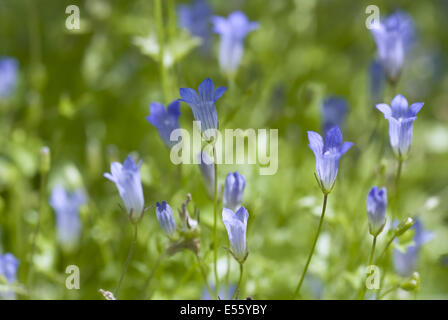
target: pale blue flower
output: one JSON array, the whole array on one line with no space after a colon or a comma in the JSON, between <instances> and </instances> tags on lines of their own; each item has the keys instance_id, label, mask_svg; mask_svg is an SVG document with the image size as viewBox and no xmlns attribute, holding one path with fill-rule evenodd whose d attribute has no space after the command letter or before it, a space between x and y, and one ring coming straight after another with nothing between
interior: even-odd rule
<instances>
[{"instance_id":1,"label":"pale blue flower","mask_svg":"<svg viewBox=\"0 0 448 320\"><path fill-rule=\"evenodd\" d=\"M334 127L328 131L325 136L325 142L318 133L312 131L308 131L309 146L315 155L316 163L316 171L320 186L323 192L327 194L331 191L335 182L337 176L339 163L340 158L352 147L353 143L351 142L342 142L342 133L338 127Z\"/></svg>"},{"instance_id":2,"label":"pale blue flower","mask_svg":"<svg viewBox=\"0 0 448 320\"><path fill-rule=\"evenodd\" d=\"M324 135L332 128L336 126L343 129L348 109L348 104L346 100L338 97L328 97L323 101L322 105L323 127Z\"/></svg>"},{"instance_id":3,"label":"pale blue flower","mask_svg":"<svg viewBox=\"0 0 448 320\"><path fill-rule=\"evenodd\" d=\"M16 59L8 57L0 57L0 98L6 98L11 94L13 90L16 85L18 74L18 63Z\"/></svg>"},{"instance_id":4,"label":"pale blue flower","mask_svg":"<svg viewBox=\"0 0 448 320\"><path fill-rule=\"evenodd\" d=\"M141 161L136 165L131 156L128 156L123 164L114 161L111 165L111 173L105 173L103 176L115 183L132 222L138 221L144 212L144 198L140 175L140 171Z\"/></svg>"},{"instance_id":5,"label":"pale blue flower","mask_svg":"<svg viewBox=\"0 0 448 320\"><path fill-rule=\"evenodd\" d=\"M379 58L387 76L390 82L395 83L397 82L401 72L407 54L410 50L414 41L414 27L413 22L409 15L403 12L398 11L388 17L385 21L381 22L378 26L371 29L373 35L377 46Z\"/></svg>"},{"instance_id":6,"label":"pale blue flower","mask_svg":"<svg viewBox=\"0 0 448 320\"><path fill-rule=\"evenodd\" d=\"M70 248L74 246L79 239L82 227L79 215L79 207L86 203L86 197L83 191L79 189L71 193L67 193L64 187L60 186L54 186L50 199L50 204L54 210L56 215L56 221L58 238L63 247Z\"/></svg>"},{"instance_id":7,"label":"pale blue flower","mask_svg":"<svg viewBox=\"0 0 448 320\"><path fill-rule=\"evenodd\" d=\"M392 101L390 106L386 104L379 104L375 107L383 113L385 118L389 121L389 133L390 143L395 154L400 159L404 159L407 155L412 141L413 131L413 123L417 118L416 116L425 103L415 103L408 107L408 101L401 95L397 95Z\"/></svg>"},{"instance_id":8,"label":"pale blue flower","mask_svg":"<svg viewBox=\"0 0 448 320\"><path fill-rule=\"evenodd\" d=\"M237 172L229 172L226 178L223 195L223 203L225 207L235 211L241 206L244 190L246 183L245 177Z\"/></svg>"},{"instance_id":9,"label":"pale blue flower","mask_svg":"<svg viewBox=\"0 0 448 320\"><path fill-rule=\"evenodd\" d=\"M241 207L235 212L227 208L223 208L222 215L223 222L226 228L233 253L235 257L238 261L242 263L246 258L248 253L247 248L246 239L247 223L249 216L248 211L243 207Z\"/></svg>"},{"instance_id":10,"label":"pale blue flower","mask_svg":"<svg viewBox=\"0 0 448 320\"><path fill-rule=\"evenodd\" d=\"M186 4L178 6L178 15L179 23L182 28L186 29L193 35L198 37L202 39L202 46L205 48L209 48L211 36L211 32L210 23L212 10L206 0L194 0L190 5L186 5Z\"/></svg>"},{"instance_id":11,"label":"pale blue flower","mask_svg":"<svg viewBox=\"0 0 448 320\"><path fill-rule=\"evenodd\" d=\"M173 215L172 210L168 203L166 201L162 201L162 203L157 202L156 205L156 215L160 226L168 235L172 236L174 233L176 229L176 223Z\"/></svg>"},{"instance_id":12,"label":"pale blue flower","mask_svg":"<svg viewBox=\"0 0 448 320\"><path fill-rule=\"evenodd\" d=\"M214 25L214 31L220 35L221 39L219 51L219 63L222 70L230 74L234 74L237 70L243 57L244 47L244 40L248 33L257 29L259 25L258 22L250 22L245 14L240 11L235 11L226 18L218 16L213 17L212 21Z\"/></svg>"},{"instance_id":13,"label":"pale blue flower","mask_svg":"<svg viewBox=\"0 0 448 320\"><path fill-rule=\"evenodd\" d=\"M3 277L6 281L8 285L12 284L17 281L17 272L19 264L18 260L12 253L7 253L3 255L0 254L0 277ZM15 293L11 291L4 292L0 291L0 298L5 299L15 299Z\"/></svg>"},{"instance_id":14,"label":"pale blue flower","mask_svg":"<svg viewBox=\"0 0 448 320\"><path fill-rule=\"evenodd\" d=\"M374 60L370 65L369 69L370 83L370 95L371 101L375 104L379 103L381 101L383 93L385 76L383 68L381 64L378 60Z\"/></svg>"},{"instance_id":15,"label":"pale blue flower","mask_svg":"<svg viewBox=\"0 0 448 320\"><path fill-rule=\"evenodd\" d=\"M166 146L170 148L178 142L176 141L171 141L170 138L172 131L179 128L179 121L178 121L180 114L180 104L178 100L175 100L168 105L166 110L162 103L154 102L150 104L150 115L146 119L153 125L157 128L159 134Z\"/></svg>"},{"instance_id":16,"label":"pale blue flower","mask_svg":"<svg viewBox=\"0 0 448 320\"><path fill-rule=\"evenodd\" d=\"M377 236L382 231L386 221L387 196L387 192L385 187L380 189L374 185L371 189L367 197L367 210L369 226L369 231L373 236Z\"/></svg>"}]
</instances>

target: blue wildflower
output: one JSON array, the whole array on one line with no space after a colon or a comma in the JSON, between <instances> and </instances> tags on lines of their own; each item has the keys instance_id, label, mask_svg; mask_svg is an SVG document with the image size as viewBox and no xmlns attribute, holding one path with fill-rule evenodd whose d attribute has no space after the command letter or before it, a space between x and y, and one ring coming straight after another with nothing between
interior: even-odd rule
<instances>
[{"instance_id":1,"label":"blue wildflower","mask_svg":"<svg viewBox=\"0 0 448 320\"><path fill-rule=\"evenodd\" d=\"M53 208L56 215L56 219L58 238L63 247L70 248L75 245L79 238L81 230L81 222L79 218L79 209L86 201L86 196L82 190L77 190L68 194L64 187L60 186L54 186L50 199L50 204Z\"/></svg>"},{"instance_id":2,"label":"blue wildflower","mask_svg":"<svg viewBox=\"0 0 448 320\"><path fill-rule=\"evenodd\" d=\"M406 55L411 48L414 41L414 27L412 19L405 13L398 11L391 15L383 22L371 29L374 38L377 46L379 58L387 76L387 77L391 83L396 83L400 75L406 56Z\"/></svg>"},{"instance_id":3,"label":"blue wildflower","mask_svg":"<svg viewBox=\"0 0 448 320\"><path fill-rule=\"evenodd\" d=\"M169 205L166 201L162 201L162 203L157 202L156 205L156 213L158 221L161 227L168 235L172 236L174 233L176 229L176 222L175 222L171 207Z\"/></svg>"},{"instance_id":4,"label":"blue wildflower","mask_svg":"<svg viewBox=\"0 0 448 320\"><path fill-rule=\"evenodd\" d=\"M226 87L219 87L214 91L214 85L211 79L207 78L198 86L198 93L194 90L190 88L181 88L180 91L181 101L187 103L192 110L195 120L200 122L201 130L204 131L211 129L218 129L218 119L215 104L218 99L223 95L226 90ZM205 137L209 139L210 135Z\"/></svg>"},{"instance_id":5,"label":"blue wildflower","mask_svg":"<svg viewBox=\"0 0 448 320\"><path fill-rule=\"evenodd\" d=\"M157 102L150 103L150 115L146 119L153 125L157 128L159 134L166 146L170 148L178 142L170 140L170 135L172 131L179 128L179 124L178 120L180 115L180 104L178 100L171 102L168 106L166 110L162 104Z\"/></svg>"},{"instance_id":6,"label":"blue wildflower","mask_svg":"<svg viewBox=\"0 0 448 320\"><path fill-rule=\"evenodd\" d=\"M229 172L226 178L223 195L223 202L225 207L235 211L241 206L243 194L246 183L245 177L237 172Z\"/></svg>"},{"instance_id":7,"label":"blue wildflower","mask_svg":"<svg viewBox=\"0 0 448 320\"><path fill-rule=\"evenodd\" d=\"M348 105L347 100L336 97L329 97L323 101L322 107L323 123L323 128L324 134L333 127L337 126L342 129L344 125L345 120L348 109Z\"/></svg>"},{"instance_id":8,"label":"blue wildflower","mask_svg":"<svg viewBox=\"0 0 448 320\"><path fill-rule=\"evenodd\" d=\"M17 281L17 273L19 262L12 253L7 253L3 255L0 254L0 277L3 277L6 281L7 284L11 284ZM15 299L15 293L11 291L0 291L0 298L5 299Z\"/></svg>"},{"instance_id":9,"label":"blue wildflower","mask_svg":"<svg viewBox=\"0 0 448 320\"><path fill-rule=\"evenodd\" d=\"M205 48L209 47L211 35L210 20L212 11L206 0L196 0L190 5L178 5L178 15L179 23L182 28L186 29L193 35L198 37L202 39L202 43Z\"/></svg>"},{"instance_id":10,"label":"blue wildflower","mask_svg":"<svg viewBox=\"0 0 448 320\"><path fill-rule=\"evenodd\" d=\"M371 64L369 69L370 81L370 90L371 100L372 100L374 104L380 102L384 88L384 81L385 77L383 68L381 64L378 60L374 60Z\"/></svg>"},{"instance_id":11,"label":"blue wildflower","mask_svg":"<svg viewBox=\"0 0 448 320\"><path fill-rule=\"evenodd\" d=\"M144 210L144 199L140 175L140 171L141 161L136 165L131 156L128 156L123 164L114 161L111 165L111 173L105 173L104 177L115 183L132 222L137 222L142 217Z\"/></svg>"},{"instance_id":12,"label":"blue wildflower","mask_svg":"<svg viewBox=\"0 0 448 320\"><path fill-rule=\"evenodd\" d=\"M17 81L17 77L18 63L16 59L7 57L2 57L4 58L0 58L0 98L5 98L9 96L12 92L15 86Z\"/></svg>"},{"instance_id":13,"label":"blue wildflower","mask_svg":"<svg viewBox=\"0 0 448 320\"><path fill-rule=\"evenodd\" d=\"M246 242L247 221L249 216L248 211L243 207L241 207L235 212L227 208L223 208L222 214L223 222L226 228L231 246L233 250L233 254L236 259L241 263L246 259L248 254Z\"/></svg>"},{"instance_id":14,"label":"blue wildflower","mask_svg":"<svg viewBox=\"0 0 448 320\"><path fill-rule=\"evenodd\" d=\"M394 250L393 260L395 269L398 274L403 277L409 277L416 269L420 250L423 244L429 241L433 238L433 234L430 232L424 230L423 225L419 219L415 219L415 222L412 228L414 232L413 244L407 247L405 253L397 249Z\"/></svg>"},{"instance_id":15,"label":"blue wildflower","mask_svg":"<svg viewBox=\"0 0 448 320\"><path fill-rule=\"evenodd\" d=\"M215 33L220 34L221 38L219 53L219 63L222 70L229 74L234 74L237 70L240 64L244 50L244 40L248 33L258 28L259 24L256 22L250 22L244 13L239 11L235 11L226 18L218 16L212 18Z\"/></svg>"},{"instance_id":16,"label":"blue wildflower","mask_svg":"<svg viewBox=\"0 0 448 320\"><path fill-rule=\"evenodd\" d=\"M209 197L213 197L214 193L214 174L215 174L213 162L205 151L200 151L202 152L198 155L199 161L199 165L202 176L204 180L205 186Z\"/></svg>"},{"instance_id":17,"label":"blue wildflower","mask_svg":"<svg viewBox=\"0 0 448 320\"><path fill-rule=\"evenodd\" d=\"M353 143L351 142L342 142L342 133L338 127L334 127L325 134L325 143L318 133L312 131L308 131L309 146L315 155L316 161L316 170L318 181L323 192L327 194L331 192L337 176L339 163L340 158L352 147Z\"/></svg>"},{"instance_id":18,"label":"blue wildflower","mask_svg":"<svg viewBox=\"0 0 448 320\"><path fill-rule=\"evenodd\" d=\"M408 101L402 95L398 95L391 101L391 107L386 104L379 104L375 107L383 113L385 118L389 121L389 133L390 143L395 154L399 159L403 159L407 156L412 140L413 130L413 123L417 118L416 116L425 103L414 103L408 109Z\"/></svg>"},{"instance_id":19,"label":"blue wildflower","mask_svg":"<svg viewBox=\"0 0 448 320\"><path fill-rule=\"evenodd\" d=\"M386 220L387 196L387 192L385 187L380 189L374 185L371 189L367 197L367 210L369 226L369 231L373 236L377 236L383 230Z\"/></svg>"}]
</instances>

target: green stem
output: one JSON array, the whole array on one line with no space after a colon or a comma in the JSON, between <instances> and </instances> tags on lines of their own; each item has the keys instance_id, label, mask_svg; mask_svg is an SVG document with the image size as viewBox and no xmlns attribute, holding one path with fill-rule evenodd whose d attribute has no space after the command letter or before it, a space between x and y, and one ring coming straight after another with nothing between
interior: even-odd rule
<instances>
[{"instance_id":1,"label":"green stem","mask_svg":"<svg viewBox=\"0 0 448 320\"><path fill-rule=\"evenodd\" d=\"M162 85L164 96L165 102L169 102L169 87L167 73L164 62L165 37L164 32L163 20L162 5L161 0L154 0L154 8L155 18L157 29L157 36L159 48L159 59L160 73L162 80Z\"/></svg>"},{"instance_id":2,"label":"green stem","mask_svg":"<svg viewBox=\"0 0 448 320\"><path fill-rule=\"evenodd\" d=\"M136 224L134 224L134 236L130 249L128 256L125 263L124 268L119 281L116 289L114 294L117 299L118 297L118 295L121 285L122 282L126 273L128 266L132 256L133 252L137 239L138 229L138 225Z\"/></svg>"},{"instance_id":3,"label":"green stem","mask_svg":"<svg viewBox=\"0 0 448 320\"><path fill-rule=\"evenodd\" d=\"M156 261L152 269L145 282L143 291L142 292L143 295L147 290L152 279L160 263L164 257L166 252L165 249L159 256Z\"/></svg>"},{"instance_id":4,"label":"green stem","mask_svg":"<svg viewBox=\"0 0 448 320\"><path fill-rule=\"evenodd\" d=\"M216 158L216 147L217 146L213 145L213 150L214 172L214 217L213 230L214 252L214 267L215 281L215 285L216 295L218 295L218 281L217 260L218 243L217 230L217 209L218 205L217 201L218 195L217 196L218 190L218 168Z\"/></svg>"},{"instance_id":5,"label":"green stem","mask_svg":"<svg viewBox=\"0 0 448 320\"><path fill-rule=\"evenodd\" d=\"M394 286L385 291L385 292L378 297L379 301L380 300L386 296L388 294L394 291L399 288L399 285L395 285L397 286Z\"/></svg>"},{"instance_id":6,"label":"green stem","mask_svg":"<svg viewBox=\"0 0 448 320\"><path fill-rule=\"evenodd\" d=\"M374 235L373 240L371 251L370 253L368 266L372 265L373 261L376 244L377 236L375 236ZM366 285L364 282L362 285L362 288L359 299L362 300L364 300L364 298L366 291ZM367 278L367 275L366 276Z\"/></svg>"},{"instance_id":7,"label":"green stem","mask_svg":"<svg viewBox=\"0 0 448 320\"><path fill-rule=\"evenodd\" d=\"M306 274L314 252L321 230L325 214L327 203L328 194L324 194L324 197L322 211L317 232L314 239L312 247L310 252L304 269L298 284L295 290L293 297L293 299L295 299L299 292Z\"/></svg>"},{"instance_id":8,"label":"green stem","mask_svg":"<svg viewBox=\"0 0 448 320\"><path fill-rule=\"evenodd\" d=\"M216 295L213 291L209 285L204 267L202 263L202 261L199 255L200 254L195 254L198 261L199 266L201 273L202 276L204 280L204 282L209 293L211 298L216 299L217 297Z\"/></svg>"},{"instance_id":9,"label":"green stem","mask_svg":"<svg viewBox=\"0 0 448 320\"><path fill-rule=\"evenodd\" d=\"M232 297L232 301L234 298L235 300L238 295L239 290L240 290L243 274L243 263L238 264L240 265L240 275L238 283L236 288Z\"/></svg>"}]
</instances>

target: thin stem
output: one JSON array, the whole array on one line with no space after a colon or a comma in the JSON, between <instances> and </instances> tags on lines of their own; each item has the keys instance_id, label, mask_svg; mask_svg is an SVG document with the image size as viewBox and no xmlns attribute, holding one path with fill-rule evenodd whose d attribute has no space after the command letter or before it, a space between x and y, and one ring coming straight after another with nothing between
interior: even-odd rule
<instances>
[{"instance_id":1,"label":"thin stem","mask_svg":"<svg viewBox=\"0 0 448 320\"><path fill-rule=\"evenodd\" d=\"M211 298L216 299L217 297L217 296L213 291L209 285L204 267L202 263L202 261L199 255L199 254L196 253L195 255L198 261L199 266L201 273L202 276L204 280L204 282L209 293Z\"/></svg>"},{"instance_id":2,"label":"thin stem","mask_svg":"<svg viewBox=\"0 0 448 320\"><path fill-rule=\"evenodd\" d=\"M388 294L394 291L399 288L399 285L396 285L392 287L387 290L377 298L380 300L386 296Z\"/></svg>"},{"instance_id":3,"label":"thin stem","mask_svg":"<svg viewBox=\"0 0 448 320\"><path fill-rule=\"evenodd\" d=\"M317 232L314 239L312 247L310 252L304 269L300 279L293 296L293 299L297 296L299 292L306 274L314 252L321 230L325 214L327 203L328 194L324 194L324 197L322 211Z\"/></svg>"},{"instance_id":4,"label":"thin stem","mask_svg":"<svg viewBox=\"0 0 448 320\"><path fill-rule=\"evenodd\" d=\"M392 243L395 238L395 236L393 236L386 244L382 252L379 257L376 261L377 261L377 263L381 262L384 258L385 254L386 254L387 250Z\"/></svg>"},{"instance_id":5,"label":"thin stem","mask_svg":"<svg viewBox=\"0 0 448 320\"><path fill-rule=\"evenodd\" d=\"M396 201L398 201L399 191L399 184L401 175L403 160L399 159L398 161L397 174L396 172L395 183L395 187Z\"/></svg>"},{"instance_id":6,"label":"thin stem","mask_svg":"<svg viewBox=\"0 0 448 320\"><path fill-rule=\"evenodd\" d=\"M126 260L125 265L116 289L115 292L115 296L117 299L121 284L122 282L126 273L129 263L131 259L136 242L137 238L138 230L138 225L136 224L134 224L134 236L130 249L128 256Z\"/></svg>"},{"instance_id":7,"label":"thin stem","mask_svg":"<svg viewBox=\"0 0 448 320\"><path fill-rule=\"evenodd\" d=\"M236 299L236 298L238 295L239 290L240 290L243 274L243 263L238 264L240 265L240 275L238 283L236 288L232 297L232 299Z\"/></svg>"},{"instance_id":8,"label":"thin stem","mask_svg":"<svg viewBox=\"0 0 448 320\"><path fill-rule=\"evenodd\" d=\"M213 230L214 252L214 267L215 281L215 285L216 295L218 295L218 281L217 260L218 243L217 230L217 218L218 194L217 196L218 190L218 168L216 158L216 147L214 143L213 147L214 175L214 219Z\"/></svg>"},{"instance_id":9,"label":"thin stem","mask_svg":"<svg viewBox=\"0 0 448 320\"><path fill-rule=\"evenodd\" d=\"M166 250L162 251L153 266L150 273L147 278L145 282L143 292L142 290L143 295L147 290L152 279L160 263L165 256Z\"/></svg>"},{"instance_id":10,"label":"thin stem","mask_svg":"<svg viewBox=\"0 0 448 320\"><path fill-rule=\"evenodd\" d=\"M157 36L159 48L159 57L160 73L162 80L162 87L165 101L168 102L169 100L169 86L168 82L167 71L165 67L164 58L165 40L163 20L162 5L161 0L154 0L154 11L157 29Z\"/></svg>"},{"instance_id":11,"label":"thin stem","mask_svg":"<svg viewBox=\"0 0 448 320\"><path fill-rule=\"evenodd\" d=\"M377 236L375 236L374 235L373 240L371 251L370 253L368 266L372 265L373 261L376 244ZM363 300L366 292L366 283L362 284L362 288L359 299L362 300ZM367 279L367 274L366 277Z\"/></svg>"}]
</instances>

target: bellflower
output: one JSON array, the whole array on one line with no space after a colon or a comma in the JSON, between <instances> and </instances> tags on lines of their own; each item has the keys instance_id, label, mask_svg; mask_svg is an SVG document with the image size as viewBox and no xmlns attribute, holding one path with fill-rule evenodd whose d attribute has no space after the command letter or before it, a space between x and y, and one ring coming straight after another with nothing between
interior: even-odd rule
<instances>
[{"instance_id":1,"label":"bellflower","mask_svg":"<svg viewBox=\"0 0 448 320\"><path fill-rule=\"evenodd\" d=\"M241 206L243 194L246 183L245 177L237 172L230 172L227 176L225 181L225 185L223 195L223 202L225 207L235 211Z\"/></svg>"},{"instance_id":2,"label":"bellflower","mask_svg":"<svg viewBox=\"0 0 448 320\"><path fill-rule=\"evenodd\" d=\"M433 238L433 234L424 230L423 225L419 219L415 219L415 222L412 228L415 231L413 240L414 242L413 244L407 247L405 252L395 249L393 257L394 266L396 271L400 276L405 277L409 277L416 269L417 264L420 250L423 244L429 241Z\"/></svg>"},{"instance_id":3,"label":"bellflower","mask_svg":"<svg viewBox=\"0 0 448 320\"><path fill-rule=\"evenodd\" d=\"M325 142L318 133L312 131L308 131L309 146L316 158L316 170L318 181L323 192L327 194L331 192L337 176L340 157L350 149L353 144L352 142L342 142L342 133L338 127L334 127L328 131L325 136Z\"/></svg>"},{"instance_id":4,"label":"bellflower","mask_svg":"<svg viewBox=\"0 0 448 320\"><path fill-rule=\"evenodd\" d=\"M395 154L401 160L407 156L412 139L413 131L412 132L413 123L417 118L416 116L425 103L415 103L408 107L408 101L401 95L397 95L392 101L390 106L386 104L379 104L375 107L383 113L385 118L389 121L389 133L390 143Z\"/></svg>"},{"instance_id":5,"label":"bellflower","mask_svg":"<svg viewBox=\"0 0 448 320\"><path fill-rule=\"evenodd\" d=\"M227 208L223 208L222 214L223 222L226 228L231 246L233 250L233 254L236 259L241 263L245 260L248 254L246 243L247 220L249 216L248 211L244 207L240 207L235 213L231 210Z\"/></svg>"},{"instance_id":6,"label":"bellflower","mask_svg":"<svg viewBox=\"0 0 448 320\"><path fill-rule=\"evenodd\" d=\"M166 201L162 201L162 203L157 202L156 205L156 213L158 221L161 227L168 235L172 236L174 233L176 229L176 222L175 222L171 207L169 205Z\"/></svg>"},{"instance_id":7,"label":"bellflower","mask_svg":"<svg viewBox=\"0 0 448 320\"><path fill-rule=\"evenodd\" d=\"M374 104L380 102L382 95L384 87L384 81L385 77L383 68L381 64L378 60L374 60L371 64L369 69L370 81L370 92L371 100L372 100Z\"/></svg>"},{"instance_id":8,"label":"bellflower","mask_svg":"<svg viewBox=\"0 0 448 320\"><path fill-rule=\"evenodd\" d=\"M150 103L150 115L146 119L153 125L157 128L159 134L166 146L170 148L178 142L170 140L170 135L172 131L179 128L179 124L178 120L180 115L180 105L178 100L171 102L168 106L166 110L162 104L157 102Z\"/></svg>"},{"instance_id":9,"label":"bellflower","mask_svg":"<svg viewBox=\"0 0 448 320\"><path fill-rule=\"evenodd\" d=\"M374 185L371 189L367 197L367 210L369 226L369 231L373 236L377 236L383 230L386 220L387 196L387 192L385 187L380 189Z\"/></svg>"},{"instance_id":10,"label":"bellflower","mask_svg":"<svg viewBox=\"0 0 448 320\"><path fill-rule=\"evenodd\" d=\"M15 86L17 81L17 77L18 63L16 59L7 57L2 57L4 58L0 58L0 98L4 98L8 97L11 93Z\"/></svg>"},{"instance_id":11,"label":"bellflower","mask_svg":"<svg viewBox=\"0 0 448 320\"><path fill-rule=\"evenodd\" d=\"M3 255L0 254L0 277L2 277L6 280L7 284L13 284L17 279L17 271L19 264L19 262L12 253L7 253ZM0 291L0 298L5 299L15 299L15 293L11 291L4 292Z\"/></svg>"},{"instance_id":12,"label":"bellflower","mask_svg":"<svg viewBox=\"0 0 448 320\"><path fill-rule=\"evenodd\" d=\"M215 175L214 167L213 163L209 156L205 151L200 151L202 152L198 155L199 161L199 165L201 173L203 177L207 193L210 197L213 197L214 193L214 173Z\"/></svg>"},{"instance_id":13,"label":"bellflower","mask_svg":"<svg viewBox=\"0 0 448 320\"><path fill-rule=\"evenodd\" d=\"M381 22L378 26L371 29L373 36L377 46L379 58L387 76L387 77L391 83L396 83L399 77L407 54L410 50L412 46L414 38L414 26L411 18L406 13L398 11L388 17L385 21Z\"/></svg>"},{"instance_id":14,"label":"bellflower","mask_svg":"<svg viewBox=\"0 0 448 320\"><path fill-rule=\"evenodd\" d=\"M114 161L111 165L111 173L105 173L104 177L115 183L132 222L137 222L141 217L144 211L144 199L140 175L140 171L141 161L136 165L131 156L128 156L123 164ZM137 218L134 217L138 214Z\"/></svg>"},{"instance_id":15,"label":"bellflower","mask_svg":"<svg viewBox=\"0 0 448 320\"><path fill-rule=\"evenodd\" d=\"M205 131L209 129L218 129L218 119L215 104L218 99L223 95L226 90L226 87L219 87L214 91L214 85L211 79L207 78L198 86L198 93L194 90L190 88L181 88L180 91L181 101L187 103L192 110L195 120L200 122L202 131Z\"/></svg>"},{"instance_id":16,"label":"bellflower","mask_svg":"<svg viewBox=\"0 0 448 320\"><path fill-rule=\"evenodd\" d=\"M339 128L343 128L348 108L347 100L336 97L329 97L323 101L322 107L323 123L323 130L325 135L329 130L335 126L338 126Z\"/></svg>"},{"instance_id":17,"label":"bellflower","mask_svg":"<svg viewBox=\"0 0 448 320\"><path fill-rule=\"evenodd\" d=\"M178 15L179 23L182 28L186 29L193 35L198 37L202 39L204 47L208 47L210 40L210 20L212 11L206 0L194 0L192 4L188 5L178 5Z\"/></svg>"},{"instance_id":18,"label":"bellflower","mask_svg":"<svg viewBox=\"0 0 448 320\"><path fill-rule=\"evenodd\" d=\"M69 193L61 186L57 186L53 188L50 200L50 204L55 211L58 236L58 238L63 247L70 248L78 241L81 230L81 222L79 218L79 208L87 201L83 191L79 190Z\"/></svg>"},{"instance_id":19,"label":"bellflower","mask_svg":"<svg viewBox=\"0 0 448 320\"><path fill-rule=\"evenodd\" d=\"M239 11L235 11L226 18L218 16L212 18L215 33L220 34L221 38L219 53L219 63L222 70L230 74L234 74L237 70L240 64L244 50L244 40L248 33L258 28L259 24L256 22L250 22L244 13Z\"/></svg>"}]
</instances>

